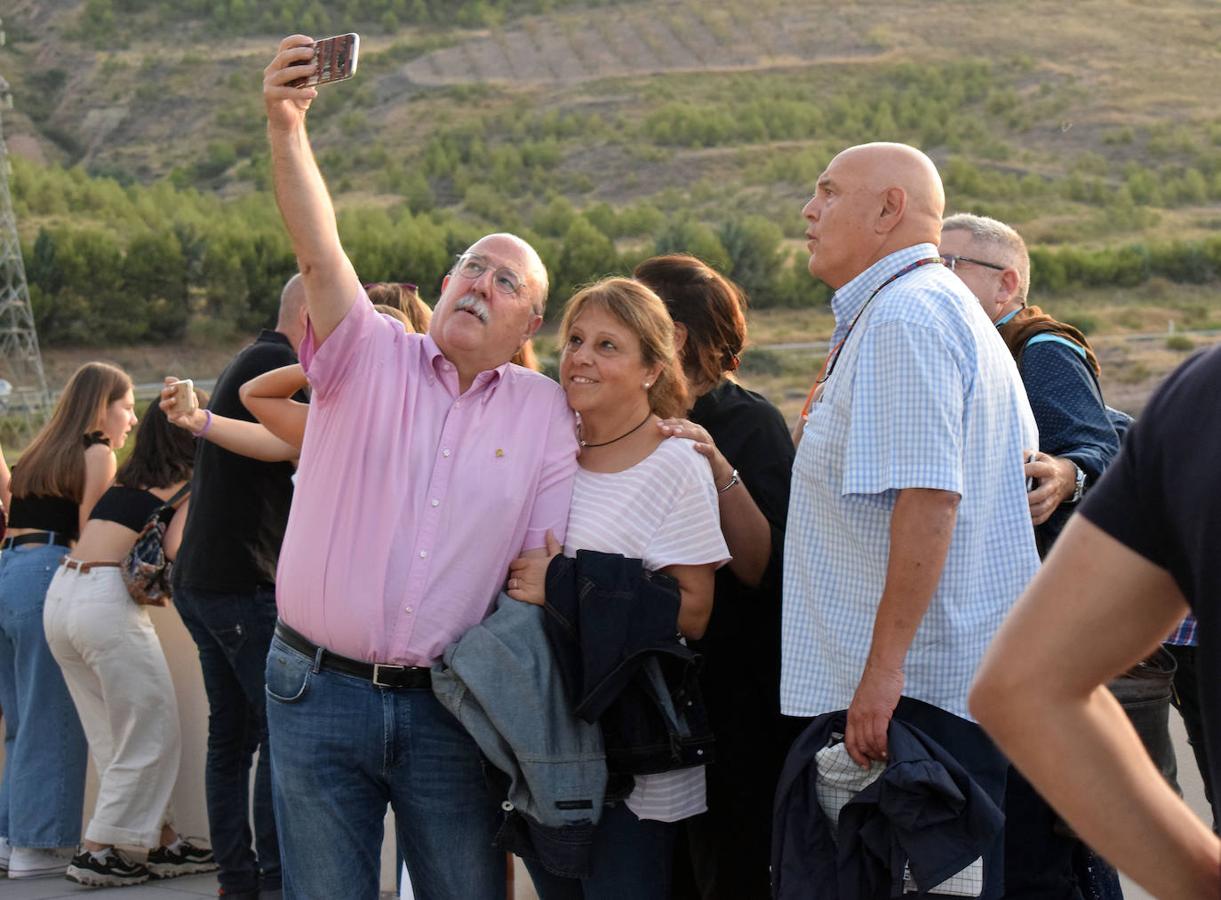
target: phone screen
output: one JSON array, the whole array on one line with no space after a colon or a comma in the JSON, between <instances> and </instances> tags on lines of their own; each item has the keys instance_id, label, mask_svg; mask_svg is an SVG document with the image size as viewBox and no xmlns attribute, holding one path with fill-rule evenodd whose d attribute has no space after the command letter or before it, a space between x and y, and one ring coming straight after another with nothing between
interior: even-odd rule
<instances>
[{"instance_id":1,"label":"phone screen","mask_svg":"<svg viewBox=\"0 0 1221 900\"><path fill-rule=\"evenodd\" d=\"M353 32L320 40L315 43L313 62L315 68L312 74L291 83L292 87L306 87L332 83L348 79L356 73L359 43L359 36Z\"/></svg>"}]
</instances>

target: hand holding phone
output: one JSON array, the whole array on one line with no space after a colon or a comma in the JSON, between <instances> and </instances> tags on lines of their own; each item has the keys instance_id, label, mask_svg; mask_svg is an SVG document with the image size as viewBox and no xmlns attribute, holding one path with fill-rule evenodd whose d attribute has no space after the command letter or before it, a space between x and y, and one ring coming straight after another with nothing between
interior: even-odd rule
<instances>
[{"instance_id":1,"label":"hand holding phone","mask_svg":"<svg viewBox=\"0 0 1221 900\"><path fill-rule=\"evenodd\" d=\"M353 77L357 68L359 44L359 36L355 32L319 40L314 45L314 54L311 64L313 68L312 74L288 83L288 86L296 88L311 87L338 82Z\"/></svg>"},{"instance_id":2,"label":"hand holding phone","mask_svg":"<svg viewBox=\"0 0 1221 900\"><path fill-rule=\"evenodd\" d=\"M190 378L171 382L167 387L171 391L169 399L170 404L166 411L167 415L183 416L193 414L198 408L198 399L194 391L193 382Z\"/></svg>"},{"instance_id":3,"label":"hand holding phone","mask_svg":"<svg viewBox=\"0 0 1221 900\"><path fill-rule=\"evenodd\" d=\"M1034 477L1026 477L1026 490L1028 494L1036 489L1038 482ZM1032 451L1026 461L1027 464L1034 463L1037 459L1037 453Z\"/></svg>"}]
</instances>

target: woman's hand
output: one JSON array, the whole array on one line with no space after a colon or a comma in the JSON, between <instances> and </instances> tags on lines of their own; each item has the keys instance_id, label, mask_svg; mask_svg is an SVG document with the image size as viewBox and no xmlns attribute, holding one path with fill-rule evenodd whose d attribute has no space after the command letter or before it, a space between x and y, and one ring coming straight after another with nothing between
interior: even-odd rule
<instances>
[{"instance_id":1,"label":"woman's hand","mask_svg":"<svg viewBox=\"0 0 1221 900\"><path fill-rule=\"evenodd\" d=\"M178 413L174 411L176 393L172 386L180 380L174 376L165 376L160 396L159 408L165 413L168 420L174 425L194 433L200 431L206 423L206 415L203 409L197 408L191 413Z\"/></svg>"},{"instance_id":2,"label":"woman's hand","mask_svg":"<svg viewBox=\"0 0 1221 900\"><path fill-rule=\"evenodd\" d=\"M683 418L660 419L658 426L662 433L668 437L684 438L692 441L696 451L707 458L711 466L715 486L719 488L731 480L733 473L733 467L718 449L710 435L703 427Z\"/></svg>"},{"instance_id":3,"label":"woman's hand","mask_svg":"<svg viewBox=\"0 0 1221 900\"><path fill-rule=\"evenodd\" d=\"M562 547L549 530L545 534L546 548L545 555L521 556L510 564L506 592L513 599L542 606L545 601L545 579L551 560L562 552Z\"/></svg>"}]
</instances>

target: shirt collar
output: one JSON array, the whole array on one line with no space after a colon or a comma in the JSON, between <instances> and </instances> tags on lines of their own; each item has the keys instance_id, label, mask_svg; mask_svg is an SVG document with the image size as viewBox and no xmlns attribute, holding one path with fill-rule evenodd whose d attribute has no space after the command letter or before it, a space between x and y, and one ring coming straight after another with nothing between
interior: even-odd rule
<instances>
[{"instance_id":1,"label":"shirt collar","mask_svg":"<svg viewBox=\"0 0 1221 900\"><path fill-rule=\"evenodd\" d=\"M836 323L832 341L833 345L843 337L853 320L873 293L889 278L905 267L921 259L940 256L937 247L930 243L921 243L894 252L878 261L837 290L832 298L831 304Z\"/></svg>"},{"instance_id":2,"label":"shirt collar","mask_svg":"<svg viewBox=\"0 0 1221 900\"><path fill-rule=\"evenodd\" d=\"M291 343L286 335L280 332L268 329L262 329L256 339L256 342L267 342L280 343L291 347Z\"/></svg>"},{"instance_id":3,"label":"shirt collar","mask_svg":"<svg viewBox=\"0 0 1221 900\"><path fill-rule=\"evenodd\" d=\"M444 355L430 334L426 333L423 338L424 358L427 364L428 376L430 384L440 380L445 383L447 373L452 373L456 382L456 368ZM471 390L476 392L482 390L484 404L488 401L507 372L510 363L507 362L496 368L479 372L472 383Z\"/></svg>"}]
</instances>

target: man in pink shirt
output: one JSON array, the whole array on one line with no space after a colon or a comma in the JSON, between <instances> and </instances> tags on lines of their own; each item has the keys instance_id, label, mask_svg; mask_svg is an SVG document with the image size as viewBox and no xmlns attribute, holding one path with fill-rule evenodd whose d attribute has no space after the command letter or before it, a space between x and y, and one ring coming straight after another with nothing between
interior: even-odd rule
<instances>
[{"instance_id":1,"label":"man in pink shirt","mask_svg":"<svg viewBox=\"0 0 1221 900\"><path fill-rule=\"evenodd\" d=\"M315 89L287 86L311 65L311 40L297 35L283 40L263 82L276 194L304 278L311 325L299 353L313 390L294 500L277 573L278 626L266 666L274 796L283 857L286 898L377 898L382 822L388 802L395 811L398 840L418 898L503 900L504 860L492 847L500 810L486 787L476 744L431 695L429 669L446 646L489 613L512 560L522 552L542 554L547 530L563 538L576 463L576 441L570 412L558 384L507 361L541 323L547 274L534 249L512 234L489 234L461 255L442 285L428 335L411 335L373 310L340 243L331 202L306 138L305 117Z\"/></svg>"}]
</instances>

